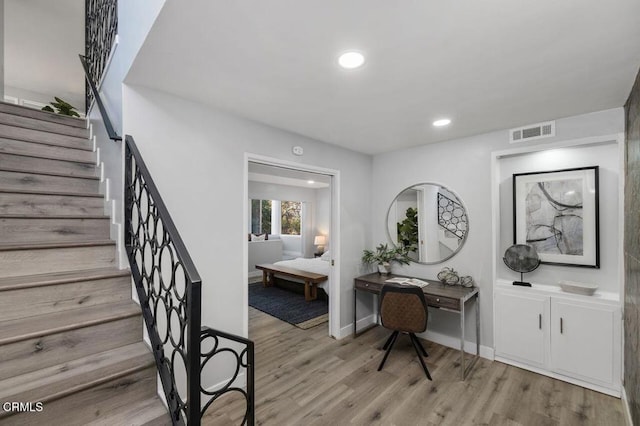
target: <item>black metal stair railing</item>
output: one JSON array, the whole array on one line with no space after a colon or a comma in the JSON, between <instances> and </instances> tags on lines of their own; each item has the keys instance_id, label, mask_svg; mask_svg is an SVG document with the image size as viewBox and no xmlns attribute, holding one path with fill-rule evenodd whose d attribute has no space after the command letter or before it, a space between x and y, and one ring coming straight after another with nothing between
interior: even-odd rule
<instances>
[{"instance_id":1,"label":"black metal stair railing","mask_svg":"<svg viewBox=\"0 0 640 426\"><path fill-rule=\"evenodd\" d=\"M125 246L142 313L173 425L200 426L202 418L216 401L227 401L221 397L240 394L246 405L241 424L254 425L254 345L249 339L201 326L201 279L132 137L125 136ZM122 140L112 125L96 85L103 73L117 33L117 0L86 0L86 51L80 58L87 82L87 112L92 98L96 102L110 139L118 142ZM213 390L205 389L201 382L202 371L220 354L233 354L237 365L231 371L225 384ZM246 388L238 385L241 369L245 372ZM203 351L203 342L205 347L212 343L211 349ZM224 346L222 340L231 343Z\"/></svg>"},{"instance_id":2,"label":"black metal stair railing","mask_svg":"<svg viewBox=\"0 0 640 426\"><path fill-rule=\"evenodd\" d=\"M460 240L464 239L466 235L468 223L468 219L464 207L456 201L444 195L439 192L437 197L438 209L438 224L446 231L452 234Z\"/></svg>"},{"instance_id":3,"label":"black metal stair railing","mask_svg":"<svg viewBox=\"0 0 640 426\"><path fill-rule=\"evenodd\" d=\"M202 417L213 402L230 393L239 393L244 399L247 405L241 424L254 425L254 346L250 340L206 327L201 327L201 279L140 154L131 136L125 136L125 245L144 319L171 416L175 425L200 425ZM223 353L235 355L236 366L225 385L213 391L206 390L201 383L201 372L215 356ZM245 370L246 390L234 384L241 369ZM220 339L233 341L240 349L222 346ZM213 340L212 349L203 351L203 341L207 345Z\"/></svg>"},{"instance_id":4,"label":"black metal stair railing","mask_svg":"<svg viewBox=\"0 0 640 426\"><path fill-rule=\"evenodd\" d=\"M89 70L89 74L93 77L95 85L99 82L106 66L118 31L118 0L85 0L85 55ZM88 111L94 96L87 83L86 90L86 110Z\"/></svg>"}]
</instances>

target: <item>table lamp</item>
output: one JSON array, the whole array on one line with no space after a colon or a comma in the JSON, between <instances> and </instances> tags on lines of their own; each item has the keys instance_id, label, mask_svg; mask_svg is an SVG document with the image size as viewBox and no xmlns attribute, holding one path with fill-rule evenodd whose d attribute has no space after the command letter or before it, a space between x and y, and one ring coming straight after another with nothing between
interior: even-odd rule
<instances>
[{"instance_id":1,"label":"table lamp","mask_svg":"<svg viewBox=\"0 0 640 426\"><path fill-rule=\"evenodd\" d=\"M316 235L314 239L314 245L318 246L318 249L317 254L322 254L324 251L324 246L326 243L326 237L322 235Z\"/></svg>"}]
</instances>

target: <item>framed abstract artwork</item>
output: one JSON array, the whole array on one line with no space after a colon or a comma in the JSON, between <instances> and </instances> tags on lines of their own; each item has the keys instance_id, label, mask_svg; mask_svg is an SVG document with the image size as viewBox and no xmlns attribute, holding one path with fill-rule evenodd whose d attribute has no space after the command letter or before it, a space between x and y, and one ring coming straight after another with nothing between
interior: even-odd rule
<instances>
[{"instance_id":1,"label":"framed abstract artwork","mask_svg":"<svg viewBox=\"0 0 640 426\"><path fill-rule=\"evenodd\" d=\"M517 174L513 174L514 232L514 243L532 245L536 250L542 263L560 265L599 268L599 209L598 186L599 166Z\"/></svg>"}]
</instances>

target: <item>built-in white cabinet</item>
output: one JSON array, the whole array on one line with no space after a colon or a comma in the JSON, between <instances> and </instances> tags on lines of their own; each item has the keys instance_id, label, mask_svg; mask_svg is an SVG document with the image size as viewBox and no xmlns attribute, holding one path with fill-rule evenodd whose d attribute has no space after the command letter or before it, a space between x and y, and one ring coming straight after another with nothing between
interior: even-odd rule
<instances>
[{"instance_id":1,"label":"built-in white cabinet","mask_svg":"<svg viewBox=\"0 0 640 426\"><path fill-rule=\"evenodd\" d=\"M495 302L496 320L496 355L509 357L515 360L543 368L547 362L546 355L548 351L548 341L546 329L548 328L549 299L545 296L520 294L496 293Z\"/></svg>"},{"instance_id":2,"label":"built-in white cabinet","mask_svg":"<svg viewBox=\"0 0 640 426\"><path fill-rule=\"evenodd\" d=\"M495 328L495 355L498 360L620 397L621 347L621 315L618 301L600 297L590 297L537 288L517 288L497 285L494 296Z\"/></svg>"}]
</instances>

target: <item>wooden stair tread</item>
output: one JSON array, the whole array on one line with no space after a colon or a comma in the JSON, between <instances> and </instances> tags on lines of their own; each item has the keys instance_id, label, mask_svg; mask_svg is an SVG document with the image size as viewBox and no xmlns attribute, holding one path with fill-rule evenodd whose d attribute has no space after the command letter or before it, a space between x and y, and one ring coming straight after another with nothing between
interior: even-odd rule
<instances>
[{"instance_id":1,"label":"wooden stair tread","mask_svg":"<svg viewBox=\"0 0 640 426\"><path fill-rule=\"evenodd\" d=\"M37 170L28 170L2 165L0 167L0 171L13 172L28 174L50 176L65 177L77 179L96 180L97 182L101 178L97 176L81 175L66 173L56 172L52 172Z\"/></svg>"},{"instance_id":2,"label":"wooden stair tread","mask_svg":"<svg viewBox=\"0 0 640 426\"><path fill-rule=\"evenodd\" d=\"M85 197L104 198L104 195L102 194L90 192L76 192L54 191L50 191L43 189L34 190L5 188L0 187L0 193L19 193L24 194L45 195L68 196L81 197Z\"/></svg>"},{"instance_id":3,"label":"wooden stair tread","mask_svg":"<svg viewBox=\"0 0 640 426\"><path fill-rule=\"evenodd\" d=\"M31 142L12 139L0 136L0 152L12 155L19 155L29 157L71 162L91 164L96 164L95 153L91 150L79 150L72 148L62 146L41 144L36 142Z\"/></svg>"},{"instance_id":4,"label":"wooden stair tread","mask_svg":"<svg viewBox=\"0 0 640 426\"><path fill-rule=\"evenodd\" d=\"M12 401L49 402L82 390L154 365L155 361L149 348L142 341L110 350L94 354L60 364L16 376L0 381L0 401Z\"/></svg>"},{"instance_id":5,"label":"wooden stair tread","mask_svg":"<svg viewBox=\"0 0 640 426\"><path fill-rule=\"evenodd\" d=\"M87 128L86 119L66 116L39 110L23 106L0 101L0 112L26 117L39 119L45 121L57 123L74 127Z\"/></svg>"},{"instance_id":6,"label":"wooden stair tread","mask_svg":"<svg viewBox=\"0 0 640 426\"><path fill-rule=\"evenodd\" d=\"M93 151L93 147L88 138L84 138L53 133L44 131L12 126L0 123L0 133L3 139L32 143L40 145L59 147L75 150L84 151Z\"/></svg>"},{"instance_id":7,"label":"wooden stair tread","mask_svg":"<svg viewBox=\"0 0 640 426\"><path fill-rule=\"evenodd\" d=\"M50 249L53 248L63 248L86 247L116 245L115 241L111 240L89 240L87 241L41 242L17 243L8 243L0 244L0 252L4 251L25 250Z\"/></svg>"},{"instance_id":8,"label":"wooden stair tread","mask_svg":"<svg viewBox=\"0 0 640 426\"><path fill-rule=\"evenodd\" d=\"M116 245L113 240L92 240L88 241L64 242L20 243L0 244L0 251L21 250L43 249L56 248L82 247L95 246Z\"/></svg>"},{"instance_id":9,"label":"wooden stair tread","mask_svg":"<svg viewBox=\"0 0 640 426\"><path fill-rule=\"evenodd\" d=\"M70 215L33 215L23 214L25 215L17 214L0 214L0 219L102 219L106 220L111 218L107 215L90 215L86 214Z\"/></svg>"},{"instance_id":10,"label":"wooden stair tread","mask_svg":"<svg viewBox=\"0 0 640 426\"><path fill-rule=\"evenodd\" d=\"M79 127L66 125L63 123L57 123L37 118L3 112L0 112L0 123L11 126L37 130L52 133L71 136L79 137L87 139L89 136L89 130L85 127Z\"/></svg>"},{"instance_id":11,"label":"wooden stair tread","mask_svg":"<svg viewBox=\"0 0 640 426\"><path fill-rule=\"evenodd\" d=\"M0 278L0 292L17 289L76 282L90 280L112 278L126 276L130 276L130 270L126 269L108 268L99 268L97 269L72 271L12 277L6 277Z\"/></svg>"},{"instance_id":12,"label":"wooden stair tread","mask_svg":"<svg viewBox=\"0 0 640 426\"><path fill-rule=\"evenodd\" d=\"M168 411L159 397L155 397L132 404L126 409L109 416L105 416L95 421L89 423L85 426L105 426L122 425L141 426L145 425L162 426L168 426L172 425L171 419Z\"/></svg>"},{"instance_id":13,"label":"wooden stair tread","mask_svg":"<svg viewBox=\"0 0 640 426\"><path fill-rule=\"evenodd\" d=\"M0 345L43 336L111 321L134 316L141 315L141 307L132 301L128 301L123 303L99 305L42 315L1 322L0 327L2 334L0 338Z\"/></svg>"}]
</instances>

